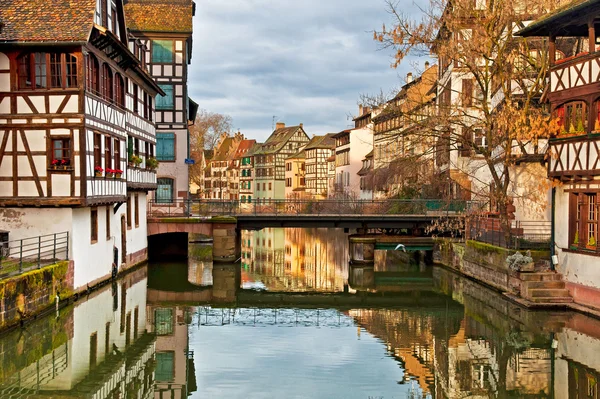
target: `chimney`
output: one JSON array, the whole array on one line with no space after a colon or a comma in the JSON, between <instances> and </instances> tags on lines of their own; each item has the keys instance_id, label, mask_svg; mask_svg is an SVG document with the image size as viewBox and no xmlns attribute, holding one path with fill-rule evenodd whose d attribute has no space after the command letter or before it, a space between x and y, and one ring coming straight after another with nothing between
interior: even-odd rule
<instances>
[{"instance_id":1,"label":"chimney","mask_svg":"<svg viewBox=\"0 0 600 399\"><path fill-rule=\"evenodd\" d=\"M430 64L427 60L425 63L425 70L427 70L429 68Z\"/></svg>"},{"instance_id":2,"label":"chimney","mask_svg":"<svg viewBox=\"0 0 600 399\"><path fill-rule=\"evenodd\" d=\"M406 83L411 83L413 80L413 76L412 72L408 72L410 73L407 73L406 79Z\"/></svg>"},{"instance_id":3,"label":"chimney","mask_svg":"<svg viewBox=\"0 0 600 399\"><path fill-rule=\"evenodd\" d=\"M299 123L299 127L302 128L303 128L303 123Z\"/></svg>"},{"instance_id":4,"label":"chimney","mask_svg":"<svg viewBox=\"0 0 600 399\"><path fill-rule=\"evenodd\" d=\"M285 123L281 122L277 122L276 125L276 130L285 128Z\"/></svg>"},{"instance_id":5,"label":"chimney","mask_svg":"<svg viewBox=\"0 0 600 399\"><path fill-rule=\"evenodd\" d=\"M364 111L363 110L363 105L361 104L359 104L359 111L358 115L359 117L362 116Z\"/></svg>"}]
</instances>

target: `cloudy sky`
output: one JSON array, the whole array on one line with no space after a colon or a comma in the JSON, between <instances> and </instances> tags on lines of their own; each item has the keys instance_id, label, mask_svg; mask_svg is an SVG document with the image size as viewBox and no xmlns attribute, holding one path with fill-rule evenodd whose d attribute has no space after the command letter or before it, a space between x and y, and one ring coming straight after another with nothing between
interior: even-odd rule
<instances>
[{"instance_id":1,"label":"cloudy sky","mask_svg":"<svg viewBox=\"0 0 600 399\"><path fill-rule=\"evenodd\" d=\"M348 116L357 114L357 106L361 94L372 94L380 91L389 92L403 83L405 74L414 67L408 64L396 70L390 68L391 56L390 51L379 51L371 32L389 19L383 0L196 0L197 8L194 23L194 48L189 80L190 96L206 110L231 115L235 129L240 129L246 137L264 141L271 132L273 116L290 126L303 122L308 135L342 131L352 123ZM405 0L408 9L414 6L411 0ZM417 60L421 64L426 60Z\"/></svg>"}]
</instances>

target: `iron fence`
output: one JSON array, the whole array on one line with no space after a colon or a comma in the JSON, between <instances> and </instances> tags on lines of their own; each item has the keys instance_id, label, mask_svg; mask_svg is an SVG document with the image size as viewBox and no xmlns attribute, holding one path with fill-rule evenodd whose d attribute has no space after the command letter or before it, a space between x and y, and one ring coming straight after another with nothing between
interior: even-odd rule
<instances>
[{"instance_id":1,"label":"iron fence","mask_svg":"<svg viewBox=\"0 0 600 399\"><path fill-rule=\"evenodd\" d=\"M317 200L256 200L252 202L213 200L193 200L174 200L170 202L164 202L152 200L148 202L148 216L156 218L165 217L195 217L253 215L273 215L277 216L310 215L438 215L463 214L480 209L482 205L476 202L461 200L401 200L394 199L376 200L351 200L347 199Z\"/></svg>"},{"instance_id":2,"label":"iron fence","mask_svg":"<svg viewBox=\"0 0 600 399\"><path fill-rule=\"evenodd\" d=\"M500 218L480 217L473 217L468 219L467 226L468 238L478 241L501 247L518 250L535 249L550 249L551 245L551 221L523 221L515 220L509 221L510 225L510 232L504 230Z\"/></svg>"},{"instance_id":3,"label":"iron fence","mask_svg":"<svg viewBox=\"0 0 600 399\"><path fill-rule=\"evenodd\" d=\"M0 241L0 279L20 274L27 271L44 266L55 263L62 260L68 260L69 254L69 232L62 232L53 234L8 241Z\"/></svg>"}]
</instances>

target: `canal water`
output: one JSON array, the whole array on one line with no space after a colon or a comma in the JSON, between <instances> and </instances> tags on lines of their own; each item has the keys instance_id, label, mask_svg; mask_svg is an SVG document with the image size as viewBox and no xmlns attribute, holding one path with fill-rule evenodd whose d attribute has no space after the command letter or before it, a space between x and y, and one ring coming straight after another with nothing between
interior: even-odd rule
<instances>
[{"instance_id":1,"label":"canal water","mask_svg":"<svg viewBox=\"0 0 600 399\"><path fill-rule=\"evenodd\" d=\"M373 270L359 269L348 264L347 233L333 229L267 229L242 233L242 264L212 266L209 247L200 243L190 248L190 260L165 260L140 268L72 305L0 337L0 398L388 398L597 398L600 377L600 321L574 312L527 311L505 300L502 295L440 267L428 266L411 254L377 250Z\"/></svg>"}]
</instances>

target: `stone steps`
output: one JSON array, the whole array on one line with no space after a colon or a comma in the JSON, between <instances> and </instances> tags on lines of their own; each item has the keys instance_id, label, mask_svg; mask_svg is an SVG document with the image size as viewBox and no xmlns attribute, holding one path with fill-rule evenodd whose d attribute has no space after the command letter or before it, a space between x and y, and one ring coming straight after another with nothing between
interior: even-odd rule
<instances>
[{"instance_id":1,"label":"stone steps","mask_svg":"<svg viewBox=\"0 0 600 399\"><path fill-rule=\"evenodd\" d=\"M544 272L542 273L521 273L520 277L522 281L521 293L524 298L532 302L537 303L559 304L566 303L572 303L573 300L566 288L561 274L552 272Z\"/></svg>"},{"instance_id":2,"label":"stone steps","mask_svg":"<svg viewBox=\"0 0 600 399\"><path fill-rule=\"evenodd\" d=\"M528 290L535 289L565 289L565 282L563 281L530 281L526 283L527 287Z\"/></svg>"},{"instance_id":3,"label":"stone steps","mask_svg":"<svg viewBox=\"0 0 600 399\"><path fill-rule=\"evenodd\" d=\"M545 297L562 298L569 297L569 291L566 289L544 288L542 289L539 288L537 289L529 289L528 291L530 298Z\"/></svg>"},{"instance_id":4,"label":"stone steps","mask_svg":"<svg viewBox=\"0 0 600 399\"><path fill-rule=\"evenodd\" d=\"M554 304L565 303L572 303L573 299L570 297L531 297L533 298L528 298L529 301L536 303L550 303Z\"/></svg>"},{"instance_id":5,"label":"stone steps","mask_svg":"<svg viewBox=\"0 0 600 399\"><path fill-rule=\"evenodd\" d=\"M520 273L519 278L523 281L562 281L562 275L558 273L550 272L542 272L538 273Z\"/></svg>"}]
</instances>

